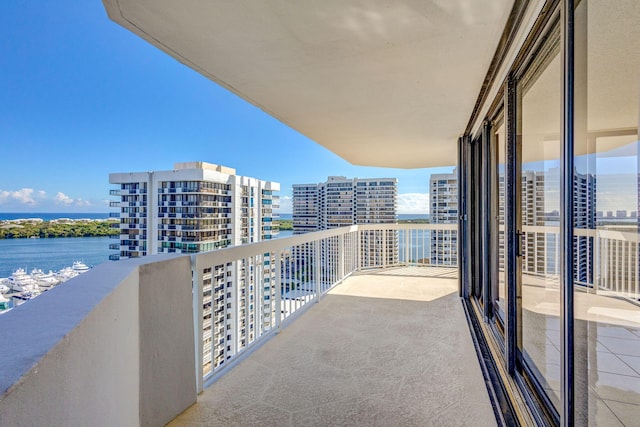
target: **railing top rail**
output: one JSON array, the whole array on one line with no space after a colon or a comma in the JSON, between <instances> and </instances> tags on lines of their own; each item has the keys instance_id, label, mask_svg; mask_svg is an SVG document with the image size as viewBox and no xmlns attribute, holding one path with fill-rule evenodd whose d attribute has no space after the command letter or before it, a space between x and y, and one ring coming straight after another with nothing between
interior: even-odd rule
<instances>
[{"instance_id":1,"label":"railing top rail","mask_svg":"<svg viewBox=\"0 0 640 427\"><path fill-rule=\"evenodd\" d=\"M636 243L640 243L640 234L632 231L624 231L604 229L594 229L574 228L574 235L580 237L589 237L610 239ZM559 234L560 230L560 226L522 226L522 232ZM505 230L502 226L500 230Z\"/></svg>"},{"instance_id":2,"label":"railing top rail","mask_svg":"<svg viewBox=\"0 0 640 427\"><path fill-rule=\"evenodd\" d=\"M457 224L367 224L363 225L355 225L297 235L288 237L269 240L238 246L229 247L208 252L204 252L192 255L194 263L197 268L213 265L217 265L235 261L247 257L286 249L290 247L315 242L327 238L345 235L351 233L358 231L411 230L457 230Z\"/></svg>"},{"instance_id":3,"label":"railing top rail","mask_svg":"<svg viewBox=\"0 0 640 427\"><path fill-rule=\"evenodd\" d=\"M212 251L193 254L192 258L197 268L213 265L217 265L235 261L247 257L270 252L274 252L298 245L314 242L326 238L344 235L353 232L357 231L357 226L350 226L316 232L269 240L225 248Z\"/></svg>"},{"instance_id":4,"label":"railing top rail","mask_svg":"<svg viewBox=\"0 0 640 427\"><path fill-rule=\"evenodd\" d=\"M414 224L408 223L401 224L363 224L357 225L358 229L363 231L380 230L454 230L454 232L458 228L457 224L435 224L431 223L427 224L419 223Z\"/></svg>"}]
</instances>

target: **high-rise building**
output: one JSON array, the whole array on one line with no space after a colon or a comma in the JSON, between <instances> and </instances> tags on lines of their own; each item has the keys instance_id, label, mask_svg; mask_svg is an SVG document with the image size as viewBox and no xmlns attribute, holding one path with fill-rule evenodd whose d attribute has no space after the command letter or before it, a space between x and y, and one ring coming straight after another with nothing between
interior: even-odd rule
<instances>
[{"instance_id":1,"label":"high-rise building","mask_svg":"<svg viewBox=\"0 0 640 427\"><path fill-rule=\"evenodd\" d=\"M315 184L293 184L293 224L294 234L323 230L357 224L393 224L397 222L397 178L383 178L351 179L341 176L329 176L326 182ZM398 241L396 231L387 231L387 237L365 232L361 236L361 259L364 266L383 256L386 260L386 264L396 264L398 256ZM386 247L381 247L382 242L386 242Z\"/></svg>"},{"instance_id":2,"label":"high-rise building","mask_svg":"<svg viewBox=\"0 0 640 427\"><path fill-rule=\"evenodd\" d=\"M559 254L558 250L560 246L559 237L559 212L548 199L548 195L552 194L559 198L560 191L558 185L560 181L558 168L552 168L545 171L523 171L522 176L522 224L525 228L524 237L524 246L523 271L528 274L541 275L560 275ZM573 216L575 229L594 229L596 217L596 180L592 174L584 174L574 171L574 209ZM577 231L574 240L574 248L576 255L574 269L574 283L586 285L593 282L593 239L585 235L580 235ZM552 227L553 232L548 232L543 229L533 228L528 232L526 226L541 227Z\"/></svg>"},{"instance_id":3,"label":"high-rise building","mask_svg":"<svg viewBox=\"0 0 640 427\"><path fill-rule=\"evenodd\" d=\"M118 173L109 174L110 183L119 186L110 193L119 198L110 205L119 209L119 242L109 247L120 250L111 259L131 258L165 252L186 253L204 252L220 248L271 239L277 234L277 218L272 209L277 208L279 184L237 175L232 168L201 162L176 163L173 170L165 171ZM276 276L275 262L268 253L260 257L214 266L205 270L203 278L203 340L202 347L205 371L210 371L247 346L261 333L272 327L277 311L274 304ZM256 285L259 281L273 284L265 287Z\"/></svg>"},{"instance_id":4,"label":"high-rise building","mask_svg":"<svg viewBox=\"0 0 640 427\"><path fill-rule=\"evenodd\" d=\"M292 211L293 209L293 226L294 234L301 234L319 230L319 215L318 198L319 194L318 189L318 184L294 184L292 188L293 196Z\"/></svg>"},{"instance_id":5,"label":"high-rise building","mask_svg":"<svg viewBox=\"0 0 640 427\"><path fill-rule=\"evenodd\" d=\"M294 234L301 234L306 232L322 230L357 224L397 223L397 178L374 178L362 179L356 178L350 179L340 176L329 176L326 182L317 184L293 184L293 224Z\"/></svg>"},{"instance_id":6,"label":"high-rise building","mask_svg":"<svg viewBox=\"0 0 640 427\"><path fill-rule=\"evenodd\" d=\"M454 173L442 174L431 174L429 185L430 199L430 222L436 224L458 224L458 188L457 175L454 169ZM430 263L433 265L442 265L453 266L457 265L457 239L458 235L457 230L432 230L430 240Z\"/></svg>"},{"instance_id":7,"label":"high-rise building","mask_svg":"<svg viewBox=\"0 0 640 427\"><path fill-rule=\"evenodd\" d=\"M237 175L232 168L201 162L176 163L173 170L146 172L112 173L109 177L110 183L119 186L110 193L118 197L118 201L112 201L110 205L119 208L119 243L110 246L120 252L111 259L130 258L165 252L186 253L198 253L228 246L271 239L277 232L273 208L277 206L279 183L271 182Z\"/></svg>"}]
</instances>

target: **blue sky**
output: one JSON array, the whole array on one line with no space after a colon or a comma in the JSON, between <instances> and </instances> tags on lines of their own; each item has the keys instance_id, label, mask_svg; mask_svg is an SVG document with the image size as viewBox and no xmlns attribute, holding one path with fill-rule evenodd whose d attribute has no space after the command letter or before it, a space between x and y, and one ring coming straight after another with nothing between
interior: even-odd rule
<instances>
[{"instance_id":1,"label":"blue sky","mask_svg":"<svg viewBox=\"0 0 640 427\"><path fill-rule=\"evenodd\" d=\"M429 173L449 171L453 168L408 170L358 167L352 165L183 65L108 19L100 0L43 2L17 0L0 2L0 69L2 86L0 100L0 212L108 212L108 173L171 169L176 161L205 161L235 168L239 174L280 182L283 212L287 212L292 183L323 182L328 175L344 175L350 177L395 177L399 179L399 213L426 212Z\"/></svg>"}]
</instances>

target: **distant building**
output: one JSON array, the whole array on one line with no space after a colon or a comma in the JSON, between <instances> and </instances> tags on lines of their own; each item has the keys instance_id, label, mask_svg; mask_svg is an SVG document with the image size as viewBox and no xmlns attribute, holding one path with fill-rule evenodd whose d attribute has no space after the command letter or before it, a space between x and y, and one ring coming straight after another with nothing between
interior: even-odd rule
<instances>
[{"instance_id":1,"label":"distant building","mask_svg":"<svg viewBox=\"0 0 640 427\"><path fill-rule=\"evenodd\" d=\"M616 218L621 219L627 218L627 211L625 210L616 210Z\"/></svg>"},{"instance_id":2,"label":"distant building","mask_svg":"<svg viewBox=\"0 0 640 427\"><path fill-rule=\"evenodd\" d=\"M434 224L458 224L458 190L457 173L455 172L447 174L432 174L429 183L430 211L430 222ZM430 264L436 265L457 266L457 243L458 235L457 230L432 230L430 240Z\"/></svg>"},{"instance_id":3,"label":"distant building","mask_svg":"<svg viewBox=\"0 0 640 427\"><path fill-rule=\"evenodd\" d=\"M545 194L559 195L559 168L553 168L546 171L523 171L522 176L522 224L525 228L524 243L523 271L528 274L543 275L556 275L560 273L559 256L558 250L559 244L559 232L526 231L526 226L539 227L550 227L559 228L559 211L554 209L545 213ZM575 171L574 176L574 228L579 229L594 229L596 216L595 206L596 196L596 178L591 174L582 174ZM574 273L575 283L582 284L592 283L593 277L593 243L591 238L577 235L574 239L574 249L576 253Z\"/></svg>"},{"instance_id":4,"label":"distant building","mask_svg":"<svg viewBox=\"0 0 640 427\"><path fill-rule=\"evenodd\" d=\"M277 217L272 210L278 206L279 183L236 175L235 169L203 162L176 163L173 170L145 172L111 173L108 180L117 186L110 194L118 198L109 205L119 210L114 216L119 218L117 240L110 248L119 250L110 259L134 258L157 253L198 253L226 247L272 239L277 233ZM262 331L270 329L279 310L272 303L275 299L275 289L258 291L253 274L245 274L259 265L264 275L272 275L271 283L276 284L275 261L267 258L213 266L204 272L203 303L204 326L202 347L205 351L205 373L222 364L229 356L243 349ZM241 323L234 317L243 312L247 313L247 323ZM253 313L257 310L265 311L258 325ZM224 328L230 324L243 325L237 329Z\"/></svg>"},{"instance_id":5,"label":"distant building","mask_svg":"<svg viewBox=\"0 0 640 427\"><path fill-rule=\"evenodd\" d=\"M292 222L294 234L301 234L319 230L320 223L319 208L319 197L318 184L294 184L292 188L293 196L292 208L293 216Z\"/></svg>"},{"instance_id":6,"label":"distant building","mask_svg":"<svg viewBox=\"0 0 640 427\"><path fill-rule=\"evenodd\" d=\"M329 176L326 182L315 184L293 184L293 233L298 234L358 224L393 224L397 222L397 178L384 178L350 179L340 176ZM388 232L387 247L381 248L380 236L374 236L375 232L370 235L363 234L360 244L362 249L361 253L363 265L370 263L380 265L397 263L398 253L397 232Z\"/></svg>"},{"instance_id":7,"label":"distant building","mask_svg":"<svg viewBox=\"0 0 640 427\"><path fill-rule=\"evenodd\" d=\"M111 195L118 197L110 205L119 209L116 216L120 218L119 244L111 245L120 252L113 259L131 258L164 252L187 253L197 253L230 246L270 239L277 234L276 217L272 211L278 200L279 183L272 182L236 175L235 169L203 162L176 163L173 170L146 172L112 173L109 178L111 184L116 184L117 188L111 191Z\"/></svg>"}]
</instances>

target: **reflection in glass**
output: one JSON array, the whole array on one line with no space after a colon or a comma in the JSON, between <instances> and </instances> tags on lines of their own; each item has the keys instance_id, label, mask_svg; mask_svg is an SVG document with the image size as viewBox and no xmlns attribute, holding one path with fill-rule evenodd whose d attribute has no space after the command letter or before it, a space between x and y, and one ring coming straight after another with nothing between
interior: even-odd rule
<instances>
[{"instance_id":1,"label":"reflection in glass","mask_svg":"<svg viewBox=\"0 0 640 427\"><path fill-rule=\"evenodd\" d=\"M560 345L559 240L559 204L560 176L559 169L561 122L561 64L559 52L559 33L557 29L542 47L518 85L520 119L518 130L522 145L521 208L520 230L523 234L521 290L522 299L521 342L523 359L533 378L555 407L559 409L560 383Z\"/></svg>"},{"instance_id":2,"label":"reflection in glass","mask_svg":"<svg viewBox=\"0 0 640 427\"><path fill-rule=\"evenodd\" d=\"M497 277L494 281L494 290L492 294L495 298L495 313L504 323L505 315L505 276L506 254L505 227L505 172L506 156L505 149L506 137L504 120L500 119L494 126L494 145L493 149L497 152L497 165L496 174L498 195L497 198L497 215L496 222L498 227L497 258Z\"/></svg>"},{"instance_id":3,"label":"reflection in glass","mask_svg":"<svg viewBox=\"0 0 640 427\"><path fill-rule=\"evenodd\" d=\"M575 313L577 425L638 425L640 413L640 303L638 243L638 195L640 188L638 169L638 131L640 91L640 3L636 0L618 0L614 7L606 2L582 0L576 9L576 82L575 153L576 175L592 177L594 185L585 190L595 202L595 214L592 222L576 230L575 252L578 263L576 269L579 274L574 283ZM573 212L577 228L580 221L587 223L581 200L576 200L577 209Z\"/></svg>"}]
</instances>

